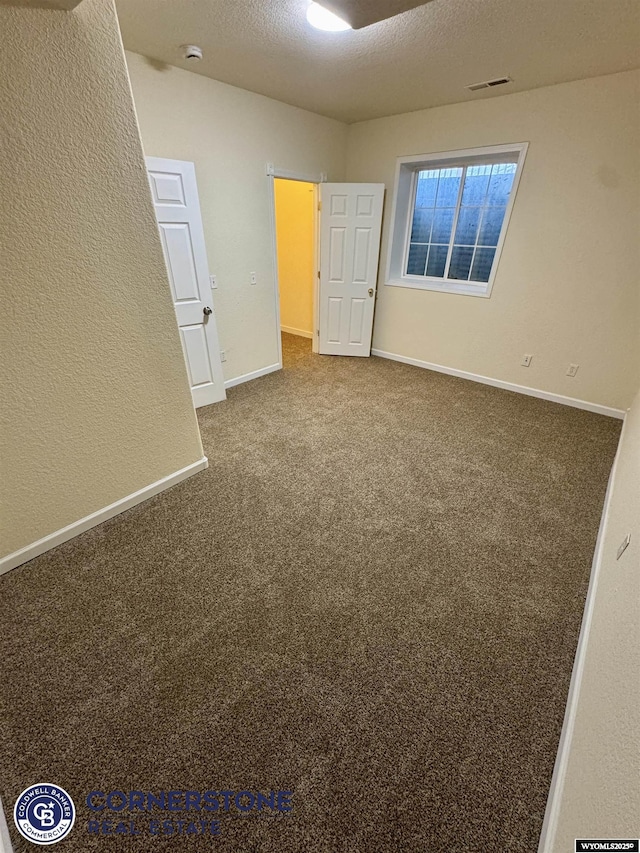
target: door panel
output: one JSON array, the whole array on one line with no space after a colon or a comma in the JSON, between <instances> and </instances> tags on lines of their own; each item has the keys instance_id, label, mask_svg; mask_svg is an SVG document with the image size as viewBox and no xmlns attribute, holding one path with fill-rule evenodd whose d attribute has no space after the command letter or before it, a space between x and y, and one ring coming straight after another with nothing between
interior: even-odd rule
<instances>
[{"instance_id":1,"label":"door panel","mask_svg":"<svg viewBox=\"0 0 640 853\"><path fill-rule=\"evenodd\" d=\"M335 192L330 195L330 210L331 216L341 216L346 217L347 213L347 195L341 194Z\"/></svg>"},{"instance_id":2,"label":"door panel","mask_svg":"<svg viewBox=\"0 0 640 853\"><path fill-rule=\"evenodd\" d=\"M195 301L200 301L200 296L193 257L193 249L191 242L188 224L159 223L165 259L169 276L174 302Z\"/></svg>"},{"instance_id":3,"label":"door panel","mask_svg":"<svg viewBox=\"0 0 640 853\"><path fill-rule=\"evenodd\" d=\"M186 201L183 182L182 175L178 173L150 172L150 181L154 203L186 205Z\"/></svg>"},{"instance_id":4,"label":"door panel","mask_svg":"<svg viewBox=\"0 0 640 853\"><path fill-rule=\"evenodd\" d=\"M319 319L319 353L324 354L366 356L370 355L384 193L384 184L320 184L321 193Z\"/></svg>"},{"instance_id":5,"label":"door panel","mask_svg":"<svg viewBox=\"0 0 640 853\"><path fill-rule=\"evenodd\" d=\"M351 302L349 339L349 344L359 345L363 343L364 335L364 326L365 306L366 304L364 299L352 299Z\"/></svg>"},{"instance_id":6,"label":"door panel","mask_svg":"<svg viewBox=\"0 0 640 853\"><path fill-rule=\"evenodd\" d=\"M181 331L192 382L194 387L202 386L213 381L209 354L203 324L182 327Z\"/></svg>"},{"instance_id":7,"label":"door panel","mask_svg":"<svg viewBox=\"0 0 640 853\"><path fill-rule=\"evenodd\" d=\"M371 228L358 228L355 229L354 272L353 279L354 283L364 284L368 282L370 277L368 271L370 256L370 246Z\"/></svg>"},{"instance_id":8,"label":"door panel","mask_svg":"<svg viewBox=\"0 0 640 853\"><path fill-rule=\"evenodd\" d=\"M369 217L373 215L374 203L375 199L374 195L358 195L356 202L356 214L358 217L362 216Z\"/></svg>"},{"instance_id":9,"label":"door panel","mask_svg":"<svg viewBox=\"0 0 640 853\"><path fill-rule=\"evenodd\" d=\"M193 163L149 157L146 160L150 186L164 254L194 405L198 407L226 399L218 338L214 313L205 314L205 309L212 308L207 259L194 167Z\"/></svg>"},{"instance_id":10,"label":"door panel","mask_svg":"<svg viewBox=\"0 0 640 853\"><path fill-rule=\"evenodd\" d=\"M327 331L327 339L332 343L338 344L340 340L340 321L343 298L339 297L329 297Z\"/></svg>"},{"instance_id":11,"label":"door panel","mask_svg":"<svg viewBox=\"0 0 640 853\"><path fill-rule=\"evenodd\" d=\"M333 227L330 231L330 256L329 279L331 282L344 283L344 265L345 243L346 229Z\"/></svg>"}]
</instances>

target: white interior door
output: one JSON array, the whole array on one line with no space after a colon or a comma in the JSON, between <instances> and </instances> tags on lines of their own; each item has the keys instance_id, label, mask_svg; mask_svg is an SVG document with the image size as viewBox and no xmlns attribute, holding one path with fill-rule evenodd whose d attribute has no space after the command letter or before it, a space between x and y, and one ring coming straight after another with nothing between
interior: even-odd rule
<instances>
[{"instance_id":1,"label":"white interior door","mask_svg":"<svg viewBox=\"0 0 640 853\"><path fill-rule=\"evenodd\" d=\"M150 157L146 161L152 196L159 229L195 408L223 400L226 396L220 356L220 350L212 302L207 259L194 165L190 162Z\"/></svg>"},{"instance_id":2,"label":"white interior door","mask_svg":"<svg viewBox=\"0 0 640 853\"><path fill-rule=\"evenodd\" d=\"M324 183L320 186L321 199L320 228L319 344L319 353L324 354L362 356L370 356L384 194L384 184Z\"/></svg>"}]
</instances>

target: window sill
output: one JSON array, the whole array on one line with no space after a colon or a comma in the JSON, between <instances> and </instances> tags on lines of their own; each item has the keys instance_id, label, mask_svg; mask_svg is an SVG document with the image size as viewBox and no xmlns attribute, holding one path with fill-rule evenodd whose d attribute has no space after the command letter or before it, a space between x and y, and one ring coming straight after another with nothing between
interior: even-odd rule
<instances>
[{"instance_id":1,"label":"window sill","mask_svg":"<svg viewBox=\"0 0 640 853\"><path fill-rule=\"evenodd\" d=\"M489 298L490 296L490 284L473 284L469 282L457 282L453 280L444 281L443 279L433 278L403 276L399 278L391 278L385 281L385 285L391 286L433 291L462 295Z\"/></svg>"}]
</instances>

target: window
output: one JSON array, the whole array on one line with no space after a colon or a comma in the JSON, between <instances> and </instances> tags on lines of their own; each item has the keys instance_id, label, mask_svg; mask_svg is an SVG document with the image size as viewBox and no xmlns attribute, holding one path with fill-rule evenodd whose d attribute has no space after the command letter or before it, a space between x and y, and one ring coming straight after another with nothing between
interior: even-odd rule
<instances>
[{"instance_id":1,"label":"window","mask_svg":"<svg viewBox=\"0 0 640 853\"><path fill-rule=\"evenodd\" d=\"M399 158L387 284L483 296L490 294L527 146L523 144L443 154Z\"/></svg>"}]
</instances>

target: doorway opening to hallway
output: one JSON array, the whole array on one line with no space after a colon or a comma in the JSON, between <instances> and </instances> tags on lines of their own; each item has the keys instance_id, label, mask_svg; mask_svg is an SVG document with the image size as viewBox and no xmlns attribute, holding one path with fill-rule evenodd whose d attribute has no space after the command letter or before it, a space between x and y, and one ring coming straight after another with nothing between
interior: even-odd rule
<instances>
[{"instance_id":1,"label":"doorway opening to hallway","mask_svg":"<svg viewBox=\"0 0 640 853\"><path fill-rule=\"evenodd\" d=\"M274 187L277 264L279 299L279 327L282 332L313 340L314 336L316 308L316 284L318 272L317 239L317 220L318 194L317 183L275 177Z\"/></svg>"}]
</instances>

